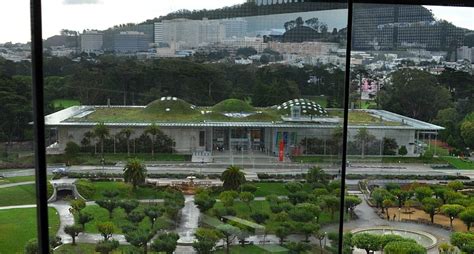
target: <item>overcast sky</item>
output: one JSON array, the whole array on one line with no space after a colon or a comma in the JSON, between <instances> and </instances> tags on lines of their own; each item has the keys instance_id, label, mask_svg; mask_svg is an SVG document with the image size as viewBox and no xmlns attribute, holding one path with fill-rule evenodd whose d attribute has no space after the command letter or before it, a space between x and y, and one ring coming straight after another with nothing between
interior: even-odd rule
<instances>
[{"instance_id":1,"label":"overcast sky","mask_svg":"<svg viewBox=\"0 0 474 254\"><path fill-rule=\"evenodd\" d=\"M43 0L43 37L46 38L59 33L62 28L79 31L86 29L105 29L114 25L126 23L136 23L140 22L181 9L213 9L225 6L229 6L245 2L245 0ZM5 5L2 9L0 16L0 42L25 42L30 40L29 7L30 0L14 0ZM445 19L452 22L456 25L474 30L474 23L471 18L474 17L474 8L436 7L429 6L428 8L433 10L437 18Z\"/></svg>"}]
</instances>

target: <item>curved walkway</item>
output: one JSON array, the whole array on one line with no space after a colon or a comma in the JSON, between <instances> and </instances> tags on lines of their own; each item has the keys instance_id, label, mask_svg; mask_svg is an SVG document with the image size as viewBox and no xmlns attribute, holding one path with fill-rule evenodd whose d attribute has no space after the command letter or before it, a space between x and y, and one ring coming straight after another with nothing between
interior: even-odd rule
<instances>
[{"instance_id":1,"label":"curved walkway","mask_svg":"<svg viewBox=\"0 0 474 254\"><path fill-rule=\"evenodd\" d=\"M33 181L28 181L26 182L20 182L16 183L4 184L0 185L0 189L3 188L13 187L17 186L28 185L35 184L35 182Z\"/></svg>"}]
</instances>

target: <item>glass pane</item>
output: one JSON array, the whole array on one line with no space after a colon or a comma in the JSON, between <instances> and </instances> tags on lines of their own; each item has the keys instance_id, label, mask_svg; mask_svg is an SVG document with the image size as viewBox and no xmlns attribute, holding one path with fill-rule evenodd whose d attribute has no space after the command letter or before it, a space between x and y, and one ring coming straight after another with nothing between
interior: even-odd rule
<instances>
[{"instance_id":1,"label":"glass pane","mask_svg":"<svg viewBox=\"0 0 474 254\"><path fill-rule=\"evenodd\" d=\"M36 220L36 200L33 144L34 144L32 117L32 95L30 31L30 14L29 1L24 0L10 3L8 12L3 12L0 18L0 148L0 252L9 253L22 253L26 247L36 248L37 227ZM58 218L51 208L50 215L52 232L58 229Z\"/></svg>"},{"instance_id":2,"label":"glass pane","mask_svg":"<svg viewBox=\"0 0 474 254\"><path fill-rule=\"evenodd\" d=\"M472 215L473 195L469 190L471 174L469 170L474 166L471 155L472 140L469 135L472 123L474 78L472 72L473 23L469 21L474 12L473 8L402 5L357 4L354 8L354 36L351 66L351 89L350 99L347 179L346 184L353 193L346 197L347 214L358 219L344 224L346 234L345 249L355 248L359 251L399 251L403 249L420 250L419 253L451 253L437 248L449 248L450 244L456 246L466 252L472 252L459 240L460 234L469 231L470 220L466 218ZM366 244L374 241L382 241L373 248ZM397 243L393 241L409 241L414 239L416 243ZM473 235L466 234L467 239Z\"/></svg>"},{"instance_id":3,"label":"glass pane","mask_svg":"<svg viewBox=\"0 0 474 254\"><path fill-rule=\"evenodd\" d=\"M59 1L45 3L45 97L48 110L48 162L54 174L56 191L51 203L60 208L64 223L58 233L63 243L58 253L85 252L108 248L127 253L146 251L165 251L163 241L177 243L177 254L216 247L213 252L222 253L229 242L232 252L252 253L303 249L311 253L325 253L335 249L339 222L341 149L347 14L347 5L336 2L317 3L300 1L219 1L197 2L183 1L144 1L147 8L130 1ZM95 202L80 203L82 199Z\"/></svg>"}]
</instances>

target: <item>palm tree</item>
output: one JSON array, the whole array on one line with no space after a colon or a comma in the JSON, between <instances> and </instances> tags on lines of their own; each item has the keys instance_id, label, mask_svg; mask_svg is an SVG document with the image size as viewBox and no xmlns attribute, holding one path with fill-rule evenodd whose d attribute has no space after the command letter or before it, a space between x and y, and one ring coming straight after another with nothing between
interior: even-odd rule
<instances>
[{"instance_id":1,"label":"palm tree","mask_svg":"<svg viewBox=\"0 0 474 254\"><path fill-rule=\"evenodd\" d=\"M151 148L152 157L154 157L154 145L156 137L159 133L160 131L158 127L154 122L153 124L146 128L145 132L146 134L151 136L152 145Z\"/></svg>"},{"instance_id":2,"label":"palm tree","mask_svg":"<svg viewBox=\"0 0 474 254\"><path fill-rule=\"evenodd\" d=\"M357 135L356 133L355 138L361 145L361 155L363 159L365 156L365 150L368 143L372 142L375 138L375 136L371 135L367 129L368 128L361 128L360 130L359 128Z\"/></svg>"},{"instance_id":3,"label":"palm tree","mask_svg":"<svg viewBox=\"0 0 474 254\"><path fill-rule=\"evenodd\" d=\"M221 178L222 182L223 180L223 185L224 189L231 190L239 190L241 183L242 185L245 181L245 176L244 174L239 167L235 166L230 166L222 173Z\"/></svg>"},{"instance_id":4,"label":"palm tree","mask_svg":"<svg viewBox=\"0 0 474 254\"><path fill-rule=\"evenodd\" d=\"M121 130L120 134L124 137L126 138L127 144L127 156L130 157L130 139L131 135L135 132L130 128L126 128L122 130Z\"/></svg>"},{"instance_id":5,"label":"palm tree","mask_svg":"<svg viewBox=\"0 0 474 254\"><path fill-rule=\"evenodd\" d=\"M123 170L124 171L123 175L125 182L128 182L132 184L134 189L136 189L137 185L144 182L146 177L147 171L145 166L140 160L136 159L132 159L128 161Z\"/></svg>"},{"instance_id":6,"label":"palm tree","mask_svg":"<svg viewBox=\"0 0 474 254\"><path fill-rule=\"evenodd\" d=\"M96 125L93 130L94 136L98 138L100 140L101 146L101 155L103 159L104 149L104 141L107 136L109 136L109 128L102 122Z\"/></svg>"}]
</instances>

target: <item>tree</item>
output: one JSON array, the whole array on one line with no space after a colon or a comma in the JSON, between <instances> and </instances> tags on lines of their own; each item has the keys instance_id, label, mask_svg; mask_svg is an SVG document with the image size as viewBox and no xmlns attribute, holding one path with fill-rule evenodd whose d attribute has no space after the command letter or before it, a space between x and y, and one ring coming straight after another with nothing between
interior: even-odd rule
<instances>
[{"instance_id":1,"label":"tree","mask_svg":"<svg viewBox=\"0 0 474 254\"><path fill-rule=\"evenodd\" d=\"M229 224L222 224L218 226L217 225L217 230L219 230L223 236L225 244L226 244L226 253L229 254L230 252L230 246L240 232L240 229Z\"/></svg>"},{"instance_id":2,"label":"tree","mask_svg":"<svg viewBox=\"0 0 474 254\"><path fill-rule=\"evenodd\" d=\"M99 241L96 246L95 249L96 252L98 252L102 254L108 254L119 247L119 242L115 240L109 240L107 241Z\"/></svg>"},{"instance_id":3,"label":"tree","mask_svg":"<svg viewBox=\"0 0 474 254\"><path fill-rule=\"evenodd\" d=\"M380 103L383 109L424 121L429 121L435 118L439 110L447 108L451 105L451 96L449 90L442 86L437 82L436 77L428 72L424 71L406 68L392 73L391 77L392 83L385 86L383 90L379 93Z\"/></svg>"},{"instance_id":4,"label":"tree","mask_svg":"<svg viewBox=\"0 0 474 254\"><path fill-rule=\"evenodd\" d=\"M449 217L450 221L450 225L452 229L453 227L453 221L463 210L464 212L465 207L457 204L447 204L442 206L441 206L440 210L442 214L443 214Z\"/></svg>"},{"instance_id":5,"label":"tree","mask_svg":"<svg viewBox=\"0 0 474 254\"><path fill-rule=\"evenodd\" d=\"M123 200L119 202L119 206L124 209L125 213L128 215L129 215L131 211L132 211L139 206L139 204L138 200L130 199L132 200Z\"/></svg>"},{"instance_id":6,"label":"tree","mask_svg":"<svg viewBox=\"0 0 474 254\"><path fill-rule=\"evenodd\" d=\"M292 220L299 222L309 222L313 220L317 222L319 221L319 217L321 213L321 210L319 206L309 203L300 203L302 204L297 204L294 208L289 211L289 215Z\"/></svg>"},{"instance_id":7,"label":"tree","mask_svg":"<svg viewBox=\"0 0 474 254\"><path fill-rule=\"evenodd\" d=\"M455 247L448 243L442 243L438 246L438 250L440 254L455 254L457 253L457 249Z\"/></svg>"},{"instance_id":8,"label":"tree","mask_svg":"<svg viewBox=\"0 0 474 254\"><path fill-rule=\"evenodd\" d=\"M101 207L105 209L109 212L109 216L110 220L112 218L113 210L118 207L118 202L114 199L100 199L102 200L97 200L96 203Z\"/></svg>"},{"instance_id":9,"label":"tree","mask_svg":"<svg viewBox=\"0 0 474 254\"><path fill-rule=\"evenodd\" d=\"M211 254L218 241L220 240L222 236L220 232L212 229L202 228L198 228L196 231L195 236L197 240L197 241L193 242L192 247L196 250L198 254Z\"/></svg>"},{"instance_id":10,"label":"tree","mask_svg":"<svg viewBox=\"0 0 474 254\"><path fill-rule=\"evenodd\" d=\"M136 189L138 185L144 183L147 175L147 171L145 166L140 160L136 159L130 159L125 166L123 170L123 175L125 182L127 182L132 183L133 189Z\"/></svg>"},{"instance_id":11,"label":"tree","mask_svg":"<svg viewBox=\"0 0 474 254\"><path fill-rule=\"evenodd\" d=\"M395 241L387 244L383 250L385 254L426 254L427 252L426 248L415 242L403 241Z\"/></svg>"},{"instance_id":12,"label":"tree","mask_svg":"<svg viewBox=\"0 0 474 254\"><path fill-rule=\"evenodd\" d=\"M254 55L258 53L256 49L252 47L244 47L237 49L236 55L239 56L248 57L252 55Z\"/></svg>"},{"instance_id":13,"label":"tree","mask_svg":"<svg viewBox=\"0 0 474 254\"><path fill-rule=\"evenodd\" d=\"M390 199L391 195L386 189L382 188L376 188L371 192L371 196L377 208L379 208L379 206L382 210L382 213L384 213L384 209L383 202L385 199Z\"/></svg>"},{"instance_id":14,"label":"tree","mask_svg":"<svg viewBox=\"0 0 474 254\"><path fill-rule=\"evenodd\" d=\"M397 199L399 208L403 208L401 207L404 206L405 201L409 198L410 198L411 194L410 192L402 190L398 187L398 188L389 189L387 185L386 187L388 191L389 190L396 198Z\"/></svg>"},{"instance_id":15,"label":"tree","mask_svg":"<svg viewBox=\"0 0 474 254\"><path fill-rule=\"evenodd\" d=\"M70 202L70 204L74 213L78 213L79 212L86 207L86 204L84 200L80 199L75 199Z\"/></svg>"},{"instance_id":16,"label":"tree","mask_svg":"<svg viewBox=\"0 0 474 254\"><path fill-rule=\"evenodd\" d=\"M103 223L99 223L96 225L99 232L104 238L104 241L108 241L112 236L114 232L114 224L111 222L101 222Z\"/></svg>"},{"instance_id":17,"label":"tree","mask_svg":"<svg viewBox=\"0 0 474 254\"><path fill-rule=\"evenodd\" d=\"M158 218L162 215L161 214L159 207L155 206L149 206L144 209L144 211L145 215L149 218L151 223L151 227L153 228L156 220Z\"/></svg>"},{"instance_id":18,"label":"tree","mask_svg":"<svg viewBox=\"0 0 474 254\"><path fill-rule=\"evenodd\" d=\"M80 151L80 146L74 142L70 141L66 143L65 154L68 159L72 159L76 156L77 156Z\"/></svg>"},{"instance_id":19,"label":"tree","mask_svg":"<svg viewBox=\"0 0 474 254\"><path fill-rule=\"evenodd\" d=\"M291 182L287 182L284 186L286 190L287 189L290 193L293 193L304 190L303 189L303 185L299 182L295 181L289 181Z\"/></svg>"},{"instance_id":20,"label":"tree","mask_svg":"<svg viewBox=\"0 0 474 254\"><path fill-rule=\"evenodd\" d=\"M250 204L255 198L253 194L249 192L241 192L239 195L239 199L247 205L250 211L252 211L251 205Z\"/></svg>"},{"instance_id":21,"label":"tree","mask_svg":"<svg viewBox=\"0 0 474 254\"><path fill-rule=\"evenodd\" d=\"M221 192L219 196L220 201L222 202L225 207L232 207L234 203L234 200L238 197L238 193L234 191L223 191L225 192Z\"/></svg>"},{"instance_id":22,"label":"tree","mask_svg":"<svg viewBox=\"0 0 474 254\"><path fill-rule=\"evenodd\" d=\"M357 248L365 250L367 254L370 254L371 251L375 251L380 250L381 241L381 237L378 235L371 234L367 233L358 233L360 234L355 234L352 239L352 242Z\"/></svg>"},{"instance_id":23,"label":"tree","mask_svg":"<svg viewBox=\"0 0 474 254\"><path fill-rule=\"evenodd\" d=\"M441 204L440 200L437 200L439 199L429 197L422 200L422 208L425 212L429 214L431 219L431 223L434 223L434 216L439 212L439 208Z\"/></svg>"},{"instance_id":24,"label":"tree","mask_svg":"<svg viewBox=\"0 0 474 254\"><path fill-rule=\"evenodd\" d=\"M145 216L142 212L138 211L133 211L127 216L127 220L137 225L143 220Z\"/></svg>"},{"instance_id":25,"label":"tree","mask_svg":"<svg viewBox=\"0 0 474 254\"><path fill-rule=\"evenodd\" d=\"M240 186L244 183L245 183L245 176L244 174L239 167L235 166L230 166L222 173L221 178L222 182L223 180L223 185L224 189L229 190L238 190Z\"/></svg>"},{"instance_id":26,"label":"tree","mask_svg":"<svg viewBox=\"0 0 474 254\"><path fill-rule=\"evenodd\" d=\"M398 143L397 145L396 139L390 138L383 137L383 155L396 155L396 152L398 148Z\"/></svg>"},{"instance_id":27,"label":"tree","mask_svg":"<svg viewBox=\"0 0 474 254\"><path fill-rule=\"evenodd\" d=\"M305 242L309 242L309 237L312 235L317 233L319 229L320 228L318 224L310 222L308 223L298 223L298 227L301 232L305 237Z\"/></svg>"},{"instance_id":28,"label":"tree","mask_svg":"<svg viewBox=\"0 0 474 254\"><path fill-rule=\"evenodd\" d=\"M458 191L463 189L464 188L464 184L460 181L452 181L448 183L447 187L457 192Z\"/></svg>"},{"instance_id":29,"label":"tree","mask_svg":"<svg viewBox=\"0 0 474 254\"><path fill-rule=\"evenodd\" d=\"M261 224L265 223L265 221L269 219L269 215L266 213L265 213L258 211L254 211L250 216L257 224Z\"/></svg>"},{"instance_id":30,"label":"tree","mask_svg":"<svg viewBox=\"0 0 474 254\"><path fill-rule=\"evenodd\" d=\"M214 207L215 202L216 204L216 199L211 197L207 191L203 191L198 193L195 195L195 203L200 211L202 213L203 213Z\"/></svg>"},{"instance_id":31,"label":"tree","mask_svg":"<svg viewBox=\"0 0 474 254\"><path fill-rule=\"evenodd\" d=\"M417 242L415 241L410 239L406 239L399 235L391 234L385 234L381 236L380 241L380 249L382 249L383 250L387 244L391 243L390 242L402 241L413 242Z\"/></svg>"},{"instance_id":32,"label":"tree","mask_svg":"<svg viewBox=\"0 0 474 254\"><path fill-rule=\"evenodd\" d=\"M392 199L388 198L387 198L383 200L382 204L382 208L386 208L387 221L388 220L390 220L389 209L392 205L393 207L393 203Z\"/></svg>"},{"instance_id":33,"label":"tree","mask_svg":"<svg viewBox=\"0 0 474 254\"><path fill-rule=\"evenodd\" d=\"M466 253L473 253L474 251L474 233L466 233L456 232L451 235L451 244L452 244L457 247L462 251Z\"/></svg>"},{"instance_id":34,"label":"tree","mask_svg":"<svg viewBox=\"0 0 474 254\"><path fill-rule=\"evenodd\" d=\"M322 168L318 167L311 167L306 175L306 181L311 184L327 184L330 177Z\"/></svg>"},{"instance_id":35,"label":"tree","mask_svg":"<svg viewBox=\"0 0 474 254\"><path fill-rule=\"evenodd\" d=\"M244 184L242 184L240 188L241 193L242 192L246 192L255 193L258 189L256 185L248 183Z\"/></svg>"},{"instance_id":36,"label":"tree","mask_svg":"<svg viewBox=\"0 0 474 254\"><path fill-rule=\"evenodd\" d=\"M334 218L335 213L339 210L340 206L340 199L337 197L331 195L327 195L322 197L321 198L322 202L326 205L322 207L325 207L330 211L331 215L331 219L335 219Z\"/></svg>"},{"instance_id":37,"label":"tree","mask_svg":"<svg viewBox=\"0 0 474 254\"><path fill-rule=\"evenodd\" d=\"M163 234L159 234L152 244L151 247L152 250L158 252L163 252L167 254L173 254L176 249L177 245L177 242L179 238L179 235L175 233L161 233Z\"/></svg>"},{"instance_id":38,"label":"tree","mask_svg":"<svg viewBox=\"0 0 474 254\"><path fill-rule=\"evenodd\" d=\"M25 244L24 251L25 254L37 254L41 253L39 251L38 242L36 238L32 239L31 239Z\"/></svg>"},{"instance_id":39,"label":"tree","mask_svg":"<svg viewBox=\"0 0 474 254\"><path fill-rule=\"evenodd\" d=\"M69 226L65 226L64 231L67 234L72 237L72 245L76 245L76 243L75 241L77 236L82 232L83 232L83 228L81 226L77 225L71 225Z\"/></svg>"},{"instance_id":40,"label":"tree","mask_svg":"<svg viewBox=\"0 0 474 254\"><path fill-rule=\"evenodd\" d=\"M461 131L461 135L463 139L465 144L469 147L474 147L474 113L472 113L467 116L466 117L461 124L460 131Z\"/></svg>"},{"instance_id":41,"label":"tree","mask_svg":"<svg viewBox=\"0 0 474 254\"><path fill-rule=\"evenodd\" d=\"M101 148L101 155L103 159L104 151L104 143L105 139L109 136L109 129L103 122L96 124L93 130L94 136L98 138L100 142Z\"/></svg>"},{"instance_id":42,"label":"tree","mask_svg":"<svg viewBox=\"0 0 474 254\"><path fill-rule=\"evenodd\" d=\"M301 242L290 242L285 245L285 247L290 251L287 253L298 254L303 253L307 253L307 251L311 250L311 246L309 243Z\"/></svg>"},{"instance_id":43,"label":"tree","mask_svg":"<svg viewBox=\"0 0 474 254\"><path fill-rule=\"evenodd\" d=\"M369 143L374 141L376 137L369 133L370 132L366 129L368 128L361 128L357 131L359 132L353 137L360 143L361 147L361 154L362 158L364 158L366 149Z\"/></svg>"},{"instance_id":44,"label":"tree","mask_svg":"<svg viewBox=\"0 0 474 254\"><path fill-rule=\"evenodd\" d=\"M129 128L125 128L120 131L120 135L124 137L125 137L127 145L127 156L130 157L130 138L133 133L134 133L133 129Z\"/></svg>"},{"instance_id":45,"label":"tree","mask_svg":"<svg viewBox=\"0 0 474 254\"><path fill-rule=\"evenodd\" d=\"M416 199L420 202L424 199L426 198L430 198L432 197L434 193L430 187L424 186L423 187L419 187L415 188L415 195Z\"/></svg>"},{"instance_id":46,"label":"tree","mask_svg":"<svg viewBox=\"0 0 474 254\"><path fill-rule=\"evenodd\" d=\"M155 231L142 228L132 231L126 232L125 235L125 239L132 245L138 248L142 247L144 252L142 253L147 254L148 250L148 242L154 237L155 233Z\"/></svg>"},{"instance_id":47,"label":"tree","mask_svg":"<svg viewBox=\"0 0 474 254\"><path fill-rule=\"evenodd\" d=\"M361 203L362 201L359 197L351 195L347 195L345 199L345 204L346 212L350 214L352 219L352 215L353 217L355 207Z\"/></svg>"},{"instance_id":48,"label":"tree","mask_svg":"<svg viewBox=\"0 0 474 254\"><path fill-rule=\"evenodd\" d=\"M399 155L404 156L408 154L408 151L405 145L403 145L399 148L398 153Z\"/></svg>"},{"instance_id":49,"label":"tree","mask_svg":"<svg viewBox=\"0 0 474 254\"><path fill-rule=\"evenodd\" d=\"M279 239L280 246L281 244L282 246L284 242L286 237L291 234L292 230L292 226L288 223L281 223L276 227L275 234Z\"/></svg>"},{"instance_id":50,"label":"tree","mask_svg":"<svg viewBox=\"0 0 474 254\"><path fill-rule=\"evenodd\" d=\"M152 141L151 148L151 152L153 158L154 156L154 145L156 140L156 136L160 133L159 127L154 123L153 123L145 129L144 133L147 135L151 136L151 143Z\"/></svg>"},{"instance_id":51,"label":"tree","mask_svg":"<svg viewBox=\"0 0 474 254\"><path fill-rule=\"evenodd\" d=\"M78 220L77 222L81 225L84 230L85 228L85 224L93 220L94 219L93 215L87 212L82 211L78 213Z\"/></svg>"},{"instance_id":52,"label":"tree","mask_svg":"<svg viewBox=\"0 0 474 254\"><path fill-rule=\"evenodd\" d=\"M312 18L305 21L305 23L310 27L317 31L319 30L319 19L317 18Z\"/></svg>"},{"instance_id":53,"label":"tree","mask_svg":"<svg viewBox=\"0 0 474 254\"><path fill-rule=\"evenodd\" d=\"M471 208L468 208L464 211L459 214L459 217L464 223L467 227L468 232L469 231L472 225L473 223L474 225L474 209L473 207L469 207Z\"/></svg>"}]
</instances>

